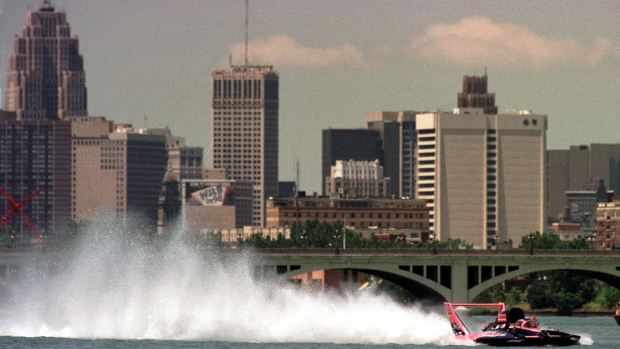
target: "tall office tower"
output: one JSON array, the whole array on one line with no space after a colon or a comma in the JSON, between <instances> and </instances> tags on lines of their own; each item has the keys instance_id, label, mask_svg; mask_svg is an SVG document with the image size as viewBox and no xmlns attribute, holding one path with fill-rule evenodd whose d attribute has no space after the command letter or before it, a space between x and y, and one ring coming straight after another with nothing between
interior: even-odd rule
<instances>
[{"instance_id":1,"label":"tall office tower","mask_svg":"<svg viewBox=\"0 0 620 349\"><path fill-rule=\"evenodd\" d=\"M18 119L62 119L70 117L87 115L87 94L83 64L83 59L79 52L78 37L71 37L70 28L64 12L56 12L49 0L45 0L38 10L28 12L21 36L16 35L14 45L14 52L10 57L4 108L8 111L15 111Z\"/></svg>"},{"instance_id":2,"label":"tall office tower","mask_svg":"<svg viewBox=\"0 0 620 349\"><path fill-rule=\"evenodd\" d=\"M44 234L49 238L53 238L53 234L65 228L70 221L71 213L71 127L69 122L57 120L17 120L16 113L0 111L0 187L18 203L22 203L23 213L10 203L4 195L0 195L0 213L7 228L13 231L24 242ZM4 214L10 211L14 214L10 219ZM32 222L32 230L28 225L28 219ZM32 198L27 198L34 193Z\"/></svg>"},{"instance_id":3,"label":"tall office tower","mask_svg":"<svg viewBox=\"0 0 620 349\"><path fill-rule=\"evenodd\" d=\"M458 93L458 108L483 108L485 114L497 114L498 110L497 106L495 106L495 93L488 93L487 77L486 73L482 76L463 76L463 88L462 92Z\"/></svg>"},{"instance_id":4,"label":"tall office tower","mask_svg":"<svg viewBox=\"0 0 620 349\"><path fill-rule=\"evenodd\" d=\"M201 179L203 170L203 148L195 146L187 146L185 142L185 138L173 135L170 129L168 127L164 128L142 128L137 130L137 133L151 135L160 135L165 137L167 154L168 160L167 179L176 181L180 183L182 179Z\"/></svg>"},{"instance_id":5,"label":"tall office tower","mask_svg":"<svg viewBox=\"0 0 620 349\"><path fill-rule=\"evenodd\" d=\"M230 70L216 70L212 72L212 131L213 167L225 169L229 178L238 181L251 181L253 185L253 226L265 226L266 199L277 194L278 186L278 136L279 76L272 66L245 66L232 66Z\"/></svg>"},{"instance_id":6,"label":"tall office tower","mask_svg":"<svg viewBox=\"0 0 620 349\"><path fill-rule=\"evenodd\" d=\"M324 129L322 132L322 172L321 183L324 183L331 173L331 166L335 165L337 160L373 161L378 159L383 165L383 154L381 136L377 130L359 129ZM322 194L326 194L324 186Z\"/></svg>"},{"instance_id":7,"label":"tall office tower","mask_svg":"<svg viewBox=\"0 0 620 349\"><path fill-rule=\"evenodd\" d=\"M383 150L383 164L385 176L391 179L390 194L402 197L409 197L413 198L415 194L415 152L416 140L415 115L423 112L412 111L390 112L378 112L366 113L366 121L369 129L377 130L381 135Z\"/></svg>"},{"instance_id":8,"label":"tall office tower","mask_svg":"<svg viewBox=\"0 0 620 349\"><path fill-rule=\"evenodd\" d=\"M72 167L73 179L72 217L74 221L91 220L99 215L123 218L130 216L137 217L155 225L162 181L166 172L167 160L164 136L134 133L131 127L115 125L101 117L85 117L72 119L73 150L72 155L73 163Z\"/></svg>"},{"instance_id":9,"label":"tall office tower","mask_svg":"<svg viewBox=\"0 0 620 349\"><path fill-rule=\"evenodd\" d=\"M379 160L371 161L357 161L351 160L347 161L337 160L335 165L331 167L331 175L325 179L325 192L329 194L338 194L343 197L349 198L390 197L390 178L384 176L384 167L380 165Z\"/></svg>"},{"instance_id":10,"label":"tall office tower","mask_svg":"<svg viewBox=\"0 0 620 349\"><path fill-rule=\"evenodd\" d=\"M436 239L461 239L478 247L492 248L498 244L511 241L517 246L523 236L536 231L542 232L546 226L545 200L546 188L545 165L547 119L545 115L539 115L524 111L513 114L485 115L481 109L457 109L452 113L441 112L416 115L416 127L418 134L416 184L417 199L427 199L431 208L431 223Z\"/></svg>"},{"instance_id":11,"label":"tall office tower","mask_svg":"<svg viewBox=\"0 0 620 349\"><path fill-rule=\"evenodd\" d=\"M547 164L548 200L547 214L550 222L557 221L560 213L567 202L565 192L580 190L596 190L599 185L599 181L603 179L605 187L616 192L620 192L620 144L593 144L572 146L568 149L558 150L551 150L547 151L548 160Z\"/></svg>"}]
</instances>

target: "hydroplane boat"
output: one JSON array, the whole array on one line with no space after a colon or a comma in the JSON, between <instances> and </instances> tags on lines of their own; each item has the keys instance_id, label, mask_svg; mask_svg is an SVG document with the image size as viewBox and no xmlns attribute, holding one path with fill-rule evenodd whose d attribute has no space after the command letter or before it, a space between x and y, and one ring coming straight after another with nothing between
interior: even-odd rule
<instances>
[{"instance_id":1,"label":"hydroplane boat","mask_svg":"<svg viewBox=\"0 0 620 349\"><path fill-rule=\"evenodd\" d=\"M493 346L567 346L579 343L580 336L549 329L541 329L535 315L528 318L522 309L518 308L506 309L504 303L449 303L445 302L444 306L448 315L452 329L457 338L465 340L469 340L479 344L485 344ZM477 308L497 308L497 315L496 320L488 324L479 332L472 332L465 325L456 311L456 307Z\"/></svg>"}]
</instances>

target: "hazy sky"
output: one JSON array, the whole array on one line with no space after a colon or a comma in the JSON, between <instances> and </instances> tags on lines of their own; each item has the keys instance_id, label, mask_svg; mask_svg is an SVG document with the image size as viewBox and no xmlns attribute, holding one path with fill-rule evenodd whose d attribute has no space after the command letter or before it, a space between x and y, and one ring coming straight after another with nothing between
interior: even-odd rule
<instances>
[{"instance_id":1,"label":"hazy sky","mask_svg":"<svg viewBox=\"0 0 620 349\"><path fill-rule=\"evenodd\" d=\"M368 111L450 109L455 106L463 75L481 73L488 67L490 91L495 92L498 109L529 109L549 116L548 147L555 148L594 142L620 142L620 1L298 1L250 0L250 21L251 61L274 64L280 75L280 179L294 179L295 158L301 159L301 186L308 191L320 191L321 130L330 127L365 127L364 113ZM130 122L139 127L145 126L144 115L148 116L148 127L170 126L174 133L186 137L189 145L203 145L210 165L210 73L212 69L226 66L229 53L234 52L234 60L241 63L244 15L244 0L207 1L203 0L55 0L56 7L66 11L74 35L78 35L85 64L90 115L103 115L118 122ZM29 4L39 5L40 1L0 0L0 78L2 88L6 83L5 74L14 34L21 30Z\"/></svg>"}]
</instances>

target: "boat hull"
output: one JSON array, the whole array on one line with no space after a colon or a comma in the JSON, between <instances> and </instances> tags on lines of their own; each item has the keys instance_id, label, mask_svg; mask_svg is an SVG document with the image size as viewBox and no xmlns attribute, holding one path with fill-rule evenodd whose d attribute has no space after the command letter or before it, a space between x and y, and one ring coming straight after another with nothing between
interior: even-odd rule
<instances>
[{"instance_id":1,"label":"boat hull","mask_svg":"<svg viewBox=\"0 0 620 349\"><path fill-rule=\"evenodd\" d=\"M501 333L483 334L474 339L475 342L479 344L484 344L492 346L569 346L579 344L580 336L552 330L545 330L536 335L524 335L508 331Z\"/></svg>"}]
</instances>

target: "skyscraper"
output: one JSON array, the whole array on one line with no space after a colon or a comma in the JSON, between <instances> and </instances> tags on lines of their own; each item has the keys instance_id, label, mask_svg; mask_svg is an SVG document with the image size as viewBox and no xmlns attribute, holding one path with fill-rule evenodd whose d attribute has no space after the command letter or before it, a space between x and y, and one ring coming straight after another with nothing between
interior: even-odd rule
<instances>
[{"instance_id":1,"label":"skyscraper","mask_svg":"<svg viewBox=\"0 0 620 349\"><path fill-rule=\"evenodd\" d=\"M46 0L38 10L27 12L26 22L21 35L15 35L14 52L10 57L10 64L7 76L7 86L5 96L5 110L15 112L18 119L64 119L70 117L87 115L87 95L82 57L79 53L78 37L71 37L70 28L64 12L57 12L50 2Z\"/></svg>"},{"instance_id":2,"label":"skyscraper","mask_svg":"<svg viewBox=\"0 0 620 349\"><path fill-rule=\"evenodd\" d=\"M6 228L13 232L24 243L33 240L38 240L40 233L52 238L54 233L60 232L70 223L71 211L71 122L56 120L18 120L14 112L0 111L0 187L18 203L23 202L22 208L25 212L21 212L6 198L0 194L0 215L14 211L13 215L3 216L6 226L0 225L0 229ZM30 194L35 195L29 199Z\"/></svg>"},{"instance_id":3,"label":"skyscraper","mask_svg":"<svg viewBox=\"0 0 620 349\"><path fill-rule=\"evenodd\" d=\"M497 114L498 110L497 106L495 104L495 93L488 93L487 75L486 74L482 76L463 76L463 88L462 92L458 93L458 108L483 108L485 114Z\"/></svg>"},{"instance_id":4,"label":"skyscraper","mask_svg":"<svg viewBox=\"0 0 620 349\"><path fill-rule=\"evenodd\" d=\"M384 111L382 112L376 112L366 113L366 120L368 128L379 132L382 140L384 175L391 179L390 194L402 197L409 197L413 198L415 195L415 170L416 156L415 152L416 140L415 116L422 112L412 111L408 111L394 112Z\"/></svg>"},{"instance_id":5,"label":"skyscraper","mask_svg":"<svg viewBox=\"0 0 620 349\"><path fill-rule=\"evenodd\" d=\"M272 66L257 66L243 65L241 66L231 66L231 70L216 70L212 72L212 131L213 167L225 169L230 180L251 181L253 185L253 215L252 226L265 226L266 198L277 195L278 183L278 136L279 76Z\"/></svg>"},{"instance_id":6,"label":"skyscraper","mask_svg":"<svg viewBox=\"0 0 620 349\"><path fill-rule=\"evenodd\" d=\"M539 115L524 111L512 114L486 115L482 109L457 110L453 113L440 112L416 115L417 143L416 188L417 198L426 200L431 209L430 224L437 240L460 239L479 247L490 248L511 240L514 245L518 245L522 237L532 232L543 231L546 226L545 199L546 189L545 164L547 119L545 115Z\"/></svg>"}]
</instances>

